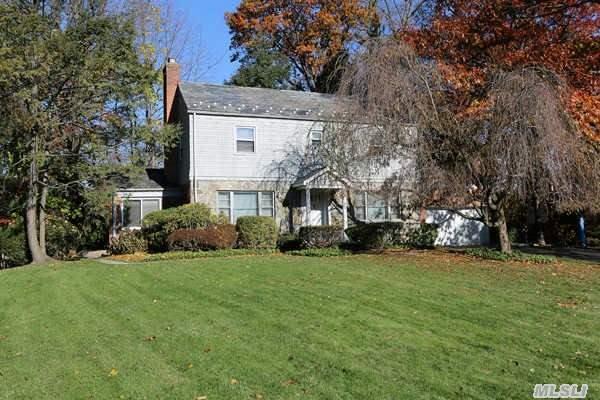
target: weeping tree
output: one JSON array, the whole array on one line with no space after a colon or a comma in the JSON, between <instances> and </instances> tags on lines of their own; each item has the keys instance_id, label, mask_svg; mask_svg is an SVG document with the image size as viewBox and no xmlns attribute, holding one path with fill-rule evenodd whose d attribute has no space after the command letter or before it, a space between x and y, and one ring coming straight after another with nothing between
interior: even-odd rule
<instances>
[{"instance_id":1,"label":"weeping tree","mask_svg":"<svg viewBox=\"0 0 600 400\"><path fill-rule=\"evenodd\" d=\"M151 93L152 85L158 78L157 72L140 62L134 43L136 37L132 22L118 14L107 12L105 1L71 1L39 2L8 1L0 3L0 46L2 53L0 64L0 104L2 140L0 147L3 159L1 174L22 189L27 242L34 263L46 262L46 209L49 192L77 188L87 190L100 186L113 176L132 172L135 166L143 166L144 155L135 144L151 135L168 141L173 135L171 131L142 125L136 112Z\"/></svg>"},{"instance_id":2,"label":"weeping tree","mask_svg":"<svg viewBox=\"0 0 600 400\"><path fill-rule=\"evenodd\" d=\"M477 220L498 229L501 251L511 252L506 219L507 208L533 197L552 204L558 209L565 210L598 207L600 159L598 150L582 136L566 110L564 85L558 76L550 71L534 67L492 72L483 101L467 113L460 113L457 98L440 73L436 64L416 56L410 48L397 40L387 39L371 43L356 57L344 73L339 94L344 100L337 122L329 127L323 151L328 164L340 175L350 179L361 171L379 173L383 168L391 172L384 187L387 191L410 192L416 206L443 206L466 218ZM464 208L472 208L476 213L462 213Z\"/></svg>"}]
</instances>

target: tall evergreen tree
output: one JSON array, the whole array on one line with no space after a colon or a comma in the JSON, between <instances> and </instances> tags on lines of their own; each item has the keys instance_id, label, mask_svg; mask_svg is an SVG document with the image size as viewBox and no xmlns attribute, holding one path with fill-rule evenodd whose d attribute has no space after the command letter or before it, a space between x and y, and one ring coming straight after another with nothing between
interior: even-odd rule
<instances>
[{"instance_id":1,"label":"tall evergreen tree","mask_svg":"<svg viewBox=\"0 0 600 400\"><path fill-rule=\"evenodd\" d=\"M291 87L289 80L291 69L291 65L288 59L280 53L268 48L266 44L261 43L255 46L247 48L244 54L239 59L240 63L240 67L227 83L238 86L255 87L278 89L286 89Z\"/></svg>"},{"instance_id":2,"label":"tall evergreen tree","mask_svg":"<svg viewBox=\"0 0 600 400\"><path fill-rule=\"evenodd\" d=\"M156 71L140 63L134 44L135 32L131 21L105 10L105 1L74 1L37 2L8 1L0 3L0 47L3 53L0 62L0 112L4 117L0 120L2 169L0 173L23 189L23 202L28 245L34 263L46 262L46 207L49 191L71 187L90 188L102 183L108 178L142 164L143 153L136 144L149 136L148 128L141 124L136 112L151 93L152 85L159 77ZM152 135L167 139L173 135L154 126Z\"/></svg>"}]
</instances>

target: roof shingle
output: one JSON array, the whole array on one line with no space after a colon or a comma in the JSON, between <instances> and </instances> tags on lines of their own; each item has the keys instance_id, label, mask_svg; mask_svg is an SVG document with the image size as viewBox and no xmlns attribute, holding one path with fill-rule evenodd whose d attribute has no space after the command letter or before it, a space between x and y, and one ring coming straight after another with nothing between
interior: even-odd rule
<instances>
[{"instance_id":1,"label":"roof shingle","mask_svg":"<svg viewBox=\"0 0 600 400\"><path fill-rule=\"evenodd\" d=\"M180 82L179 89L189 111L204 112L214 114L239 115L254 115L263 117L308 120L314 121L319 120L330 120L336 115L336 108L339 103L338 98L333 95L298 91L232 86L185 82Z\"/></svg>"}]
</instances>

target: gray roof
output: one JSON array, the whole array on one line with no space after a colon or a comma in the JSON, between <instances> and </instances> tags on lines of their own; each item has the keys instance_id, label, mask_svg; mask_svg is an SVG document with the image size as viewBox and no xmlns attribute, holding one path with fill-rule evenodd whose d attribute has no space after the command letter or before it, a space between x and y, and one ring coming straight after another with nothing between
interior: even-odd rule
<instances>
[{"instance_id":1,"label":"gray roof","mask_svg":"<svg viewBox=\"0 0 600 400\"><path fill-rule=\"evenodd\" d=\"M335 95L296 91L245 87L199 83L181 82L179 88L188 110L214 114L263 116L262 117L295 119L306 120L330 120L334 115L339 102Z\"/></svg>"},{"instance_id":2,"label":"gray roof","mask_svg":"<svg viewBox=\"0 0 600 400\"><path fill-rule=\"evenodd\" d=\"M160 168L153 169L149 168L139 175L133 177L129 179L127 178L120 182L119 187L123 189L165 189L170 187L165 176L164 169Z\"/></svg>"}]
</instances>

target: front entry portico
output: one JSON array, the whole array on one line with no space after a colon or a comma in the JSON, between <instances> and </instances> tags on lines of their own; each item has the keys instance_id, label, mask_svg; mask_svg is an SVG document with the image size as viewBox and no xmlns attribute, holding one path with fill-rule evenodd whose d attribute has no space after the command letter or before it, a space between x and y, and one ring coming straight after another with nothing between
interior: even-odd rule
<instances>
[{"instance_id":1,"label":"front entry portico","mask_svg":"<svg viewBox=\"0 0 600 400\"><path fill-rule=\"evenodd\" d=\"M330 225L332 222L331 218L330 205L334 195L338 191L343 189L343 185L332 178L329 174L327 169L325 168L311 174L296 181L292 186L293 189L299 191L301 196L300 206L302 214L302 226L311 226ZM343 190L343 221L344 229L347 228L347 203L346 192Z\"/></svg>"}]
</instances>

